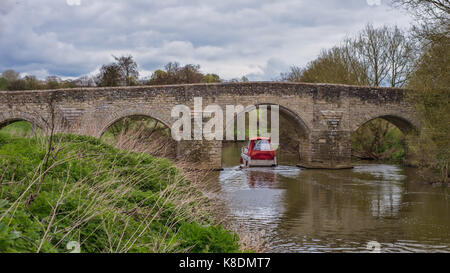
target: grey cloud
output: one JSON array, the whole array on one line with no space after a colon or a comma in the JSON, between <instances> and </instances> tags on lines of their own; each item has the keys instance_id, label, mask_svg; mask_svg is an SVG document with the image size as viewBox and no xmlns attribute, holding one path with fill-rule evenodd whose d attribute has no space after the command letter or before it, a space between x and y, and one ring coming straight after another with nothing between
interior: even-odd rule
<instances>
[{"instance_id":1,"label":"grey cloud","mask_svg":"<svg viewBox=\"0 0 450 273\"><path fill-rule=\"evenodd\" d=\"M2 2L0 4L0 13L1 15L5 15L11 11L15 6L16 5L16 1L12 0L2 0Z\"/></svg>"},{"instance_id":2,"label":"grey cloud","mask_svg":"<svg viewBox=\"0 0 450 273\"><path fill-rule=\"evenodd\" d=\"M102 64L112 61L112 54L133 54L142 70L151 71L170 61L200 64L205 71L216 73L226 78L234 78L246 75L255 80L269 80L276 77L291 65L303 65L317 55L321 48L334 45L347 35L353 34L369 21L375 24L398 24L406 27L411 19L398 11L392 10L385 5L372 7L363 0L340 1L336 0L313 1L287 0L283 1L263 0L192 1L172 0L157 1L137 0L130 1L82 0L81 6L69 6L62 0L21 1L11 6L12 1L1 0L0 37L0 71L11 67L21 72L42 71L63 76L77 76L95 71Z\"/></svg>"},{"instance_id":3,"label":"grey cloud","mask_svg":"<svg viewBox=\"0 0 450 273\"><path fill-rule=\"evenodd\" d=\"M282 61L278 59L272 58L267 61L265 65L261 66L258 66L258 67L260 71L256 73L251 73L246 75L247 78L252 81L276 80L279 80L280 74L280 72L286 71L289 69L289 65L283 61Z\"/></svg>"}]
</instances>

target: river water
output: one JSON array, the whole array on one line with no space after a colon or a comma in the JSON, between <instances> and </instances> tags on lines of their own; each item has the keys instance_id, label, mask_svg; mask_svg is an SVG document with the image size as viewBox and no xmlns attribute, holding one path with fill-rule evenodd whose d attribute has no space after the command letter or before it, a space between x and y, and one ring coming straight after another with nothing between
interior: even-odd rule
<instances>
[{"instance_id":1,"label":"river water","mask_svg":"<svg viewBox=\"0 0 450 273\"><path fill-rule=\"evenodd\" d=\"M269 252L368 252L367 243L375 241L381 252L450 252L450 189L443 187L436 187L423 183L413 169L406 168L402 166L382 164L361 164L350 170L327 171L323 170L305 170L295 167L294 160L284 159L278 168L239 169L240 144L224 144L223 172L213 174L212 181L219 184L221 195L226 204L229 218L247 230L256 234L262 234Z\"/></svg>"}]
</instances>

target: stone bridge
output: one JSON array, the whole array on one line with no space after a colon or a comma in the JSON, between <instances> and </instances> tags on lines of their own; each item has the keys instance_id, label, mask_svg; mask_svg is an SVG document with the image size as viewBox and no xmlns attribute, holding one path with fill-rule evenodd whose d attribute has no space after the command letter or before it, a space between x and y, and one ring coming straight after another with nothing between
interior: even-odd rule
<instances>
[{"instance_id":1,"label":"stone bridge","mask_svg":"<svg viewBox=\"0 0 450 273\"><path fill-rule=\"evenodd\" d=\"M67 89L34 91L8 91L0 92L0 128L12 122L22 120L28 121L37 126L47 133L51 131L80 134L100 137L108 127L122 118L132 116L146 116L159 120L170 128L176 119L171 117L171 110L176 105L186 105L193 109L194 97L203 97L203 105L216 104L225 109L226 105L280 105L280 114L293 121L299 133L299 153L301 166L309 168L344 168L350 166L351 154L351 136L360 126L376 118L383 118L389 121L405 132L415 131L419 126L419 121L411 105L405 99L405 90L400 89L323 84L288 83L278 82L252 82L248 83L202 84L179 85ZM178 154L183 157L192 146L200 147L199 168L221 169L222 141L203 141L178 142Z\"/></svg>"}]
</instances>

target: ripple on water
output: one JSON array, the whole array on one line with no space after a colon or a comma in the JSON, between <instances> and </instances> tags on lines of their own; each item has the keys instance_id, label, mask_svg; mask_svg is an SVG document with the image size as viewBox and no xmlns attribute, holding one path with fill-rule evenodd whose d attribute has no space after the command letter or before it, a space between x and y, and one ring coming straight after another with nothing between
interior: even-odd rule
<instances>
[{"instance_id":1,"label":"ripple on water","mask_svg":"<svg viewBox=\"0 0 450 273\"><path fill-rule=\"evenodd\" d=\"M272 168L240 169L239 166L226 168L220 173L218 179L232 219L244 225L246 229L258 232L263 230L272 252L368 252L366 244L370 241L378 241L381 245L381 252L450 252L450 229L449 204L444 191L429 187L419 187L412 182L401 166L382 164L360 165L348 171L326 171L304 170L295 167L283 166Z\"/></svg>"},{"instance_id":2,"label":"ripple on water","mask_svg":"<svg viewBox=\"0 0 450 273\"><path fill-rule=\"evenodd\" d=\"M377 180L388 181L403 181L406 177L406 176L402 174L402 169L398 166L394 165L380 164L369 164L365 165L361 165L357 166L353 169L354 172L359 173L368 173L375 177Z\"/></svg>"}]
</instances>

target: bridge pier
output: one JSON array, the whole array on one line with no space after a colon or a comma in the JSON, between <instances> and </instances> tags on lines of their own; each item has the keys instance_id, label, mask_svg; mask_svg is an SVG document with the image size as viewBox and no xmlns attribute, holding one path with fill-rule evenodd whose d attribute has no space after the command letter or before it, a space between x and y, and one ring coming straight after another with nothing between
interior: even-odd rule
<instances>
[{"instance_id":1,"label":"bridge pier","mask_svg":"<svg viewBox=\"0 0 450 273\"><path fill-rule=\"evenodd\" d=\"M177 147L177 159L179 159L192 164L192 168L202 170L222 170L222 141L218 141L214 140L213 141L201 140L191 140L189 141L183 140L178 142Z\"/></svg>"},{"instance_id":2,"label":"bridge pier","mask_svg":"<svg viewBox=\"0 0 450 273\"><path fill-rule=\"evenodd\" d=\"M351 133L347 131L325 130L323 131L315 131L311 132L308 138L300 142L300 162L299 167L310 169L344 169L353 168L351 161Z\"/></svg>"}]
</instances>

